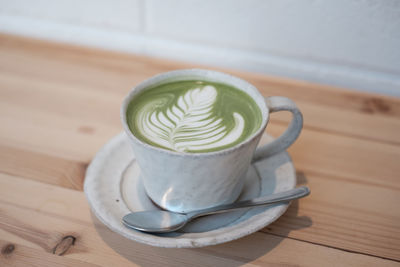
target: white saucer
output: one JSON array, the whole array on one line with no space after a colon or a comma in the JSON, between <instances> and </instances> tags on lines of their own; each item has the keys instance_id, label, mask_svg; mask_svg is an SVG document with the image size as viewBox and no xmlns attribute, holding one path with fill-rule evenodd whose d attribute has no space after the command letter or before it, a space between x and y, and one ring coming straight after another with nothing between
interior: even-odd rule
<instances>
[{"instance_id":1,"label":"white saucer","mask_svg":"<svg viewBox=\"0 0 400 267\"><path fill-rule=\"evenodd\" d=\"M199 247L218 244L240 238L259 230L271 223L281 216L287 208L289 204L281 204L270 207L256 207L243 210L207 216L196 220L190 223L182 230L178 232L165 234L150 234L126 228L121 221L122 217L132 211L159 209L146 195L140 176L140 170L125 133L121 133L109 141L96 155L87 169L84 185L84 191L94 214L98 217L98 219L113 231L129 239L154 246L163 247ZM250 167L247 175L244 189L239 199L243 200L288 190L294 188L296 184L295 169L287 152L283 152L258 162ZM260 146L273 139L265 134L261 140Z\"/></svg>"}]
</instances>

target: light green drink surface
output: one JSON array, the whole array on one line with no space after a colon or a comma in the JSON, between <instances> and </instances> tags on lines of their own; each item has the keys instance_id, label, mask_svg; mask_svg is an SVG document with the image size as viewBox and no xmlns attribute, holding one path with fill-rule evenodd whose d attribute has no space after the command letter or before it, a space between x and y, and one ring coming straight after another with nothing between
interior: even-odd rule
<instances>
[{"instance_id":1,"label":"light green drink surface","mask_svg":"<svg viewBox=\"0 0 400 267\"><path fill-rule=\"evenodd\" d=\"M262 115L259 107L247 93L226 84L203 81L192 80L190 81L177 81L163 84L144 90L134 97L127 107L127 122L130 129L135 136L142 141L154 146L178 152L201 153L222 150L236 145L247 139L261 127Z\"/></svg>"}]
</instances>

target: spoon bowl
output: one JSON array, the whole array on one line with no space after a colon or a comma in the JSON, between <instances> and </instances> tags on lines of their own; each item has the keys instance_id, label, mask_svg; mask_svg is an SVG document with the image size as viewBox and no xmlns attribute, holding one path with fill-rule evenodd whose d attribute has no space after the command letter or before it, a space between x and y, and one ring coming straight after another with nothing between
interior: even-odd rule
<instances>
[{"instance_id":1,"label":"spoon bowl","mask_svg":"<svg viewBox=\"0 0 400 267\"><path fill-rule=\"evenodd\" d=\"M158 233L162 233L175 231L181 228L186 225L189 220L187 214L170 212L171 211L157 210L153 210L149 211L143 211L131 213L123 217L123 222L125 226L138 230L146 232Z\"/></svg>"}]
</instances>

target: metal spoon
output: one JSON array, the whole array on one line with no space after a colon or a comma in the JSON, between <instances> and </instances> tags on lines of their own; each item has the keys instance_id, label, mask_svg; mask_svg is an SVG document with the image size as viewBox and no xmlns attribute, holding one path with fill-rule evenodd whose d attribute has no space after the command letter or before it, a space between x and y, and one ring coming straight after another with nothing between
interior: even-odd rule
<instances>
[{"instance_id":1,"label":"metal spoon","mask_svg":"<svg viewBox=\"0 0 400 267\"><path fill-rule=\"evenodd\" d=\"M183 227L190 221L197 217L229 211L242 208L286 202L309 195L310 191L307 187L300 187L291 190L249 200L242 201L230 204L215 206L215 207L184 213L177 213L169 211L160 210L156 210L135 212L125 215L122 220L125 226L138 230L146 232L158 233L173 232Z\"/></svg>"}]
</instances>

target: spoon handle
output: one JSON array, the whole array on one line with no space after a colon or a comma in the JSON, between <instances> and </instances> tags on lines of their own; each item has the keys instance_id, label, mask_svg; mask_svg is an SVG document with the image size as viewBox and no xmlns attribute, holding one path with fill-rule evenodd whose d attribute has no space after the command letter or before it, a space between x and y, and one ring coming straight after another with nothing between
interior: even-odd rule
<instances>
[{"instance_id":1,"label":"spoon handle","mask_svg":"<svg viewBox=\"0 0 400 267\"><path fill-rule=\"evenodd\" d=\"M233 210L250 207L264 205L286 202L304 197L310 194L310 191L308 187L303 186L294 189L283 192L257 198L250 200L246 200L229 204L221 205L205 209L195 211L187 213L187 216L192 219L198 217L211 214L220 213Z\"/></svg>"}]
</instances>

